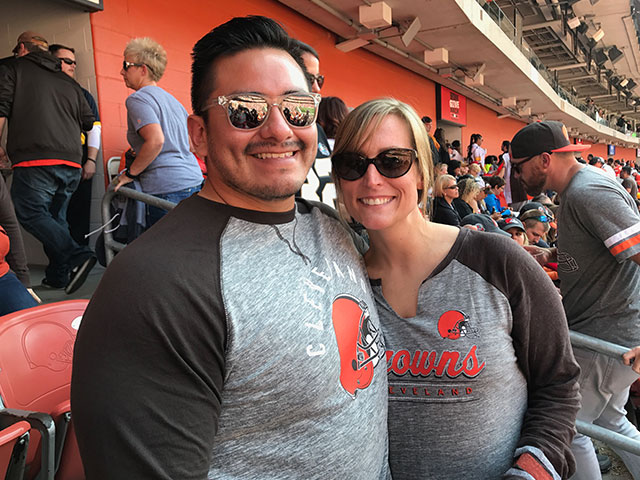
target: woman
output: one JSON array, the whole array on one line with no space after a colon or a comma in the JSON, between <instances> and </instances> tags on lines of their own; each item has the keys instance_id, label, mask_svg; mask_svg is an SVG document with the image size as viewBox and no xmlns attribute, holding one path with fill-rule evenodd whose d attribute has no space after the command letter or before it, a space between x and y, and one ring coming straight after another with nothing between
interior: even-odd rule
<instances>
[{"instance_id":1,"label":"woman","mask_svg":"<svg viewBox=\"0 0 640 480\"><path fill-rule=\"evenodd\" d=\"M127 87L136 91L126 99L128 128L127 139L136 155L134 160L116 180L116 190L122 186L135 180L139 181L143 192L177 203L200 190L203 178L195 156L190 152L187 125L188 114L184 108L173 96L157 85L165 70L168 56L162 46L150 38L134 38L125 47L123 66L120 73ZM147 227L151 226L165 214L166 210L148 205Z\"/></svg>"},{"instance_id":2,"label":"woman","mask_svg":"<svg viewBox=\"0 0 640 480\"><path fill-rule=\"evenodd\" d=\"M425 217L426 193L432 176L428 140L419 118L411 107L392 98L369 101L349 114L339 129L332 161L339 194L351 216L366 227L371 245L364 258L376 298L386 343L389 375L389 455L393 478L454 479L464 478L495 479L527 469L553 470L566 479L575 467L569 447L579 403L577 384L578 368L574 361L561 300L535 260L508 237L428 222Z\"/></svg>"},{"instance_id":3,"label":"woman","mask_svg":"<svg viewBox=\"0 0 640 480\"><path fill-rule=\"evenodd\" d=\"M337 97L323 97L318 108L318 113L317 122L324 130L328 140L329 144L332 149L334 145L336 132L340 124L349 111L343 100Z\"/></svg>"},{"instance_id":4,"label":"woman","mask_svg":"<svg viewBox=\"0 0 640 480\"><path fill-rule=\"evenodd\" d=\"M436 178L434 190L434 196L432 220L437 223L459 226L461 219L458 213L453 206L453 200L459 196L458 187L455 178L451 175L446 174Z\"/></svg>"},{"instance_id":5,"label":"woman","mask_svg":"<svg viewBox=\"0 0 640 480\"><path fill-rule=\"evenodd\" d=\"M503 204L504 198L503 192L506 182L502 177L489 177L488 184L490 188L490 192L485 199L485 203L490 213L502 213L507 207Z\"/></svg>"},{"instance_id":6,"label":"woman","mask_svg":"<svg viewBox=\"0 0 640 480\"><path fill-rule=\"evenodd\" d=\"M459 181L458 184L459 197L453 200L453 206L458 213L461 219L470 214L476 213L480 213L480 209L477 202L476 198L482 189L473 178L468 177Z\"/></svg>"},{"instance_id":7,"label":"woman","mask_svg":"<svg viewBox=\"0 0 640 480\"><path fill-rule=\"evenodd\" d=\"M478 134L472 134L470 141L470 144L468 148L468 159L470 163L474 163L479 164L483 173L485 170L485 158L488 151L482 147L483 141L482 135Z\"/></svg>"}]
</instances>

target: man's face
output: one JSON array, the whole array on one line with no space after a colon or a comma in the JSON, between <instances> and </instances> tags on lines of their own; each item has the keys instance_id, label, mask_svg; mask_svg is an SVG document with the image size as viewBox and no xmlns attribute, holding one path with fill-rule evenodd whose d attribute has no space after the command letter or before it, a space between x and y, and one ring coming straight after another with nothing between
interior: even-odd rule
<instances>
[{"instance_id":1,"label":"man's face","mask_svg":"<svg viewBox=\"0 0 640 480\"><path fill-rule=\"evenodd\" d=\"M535 244L540 240L545 238L546 232L545 224L541 222L535 222L533 226L529 227L525 227L528 239L531 244Z\"/></svg>"},{"instance_id":2,"label":"man's face","mask_svg":"<svg viewBox=\"0 0 640 480\"><path fill-rule=\"evenodd\" d=\"M426 122L424 123L427 133L430 133L433 127L433 123L431 122Z\"/></svg>"},{"instance_id":3,"label":"man's face","mask_svg":"<svg viewBox=\"0 0 640 480\"><path fill-rule=\"evenodd\" d=\"M513 159L512 163L512 167L515 177L519 179L528 195L535 196L539 195L544 189L547 179L547 174L542 170L541 165L542 161L541 157L547 153L543 153L530 157Z\"/></svg>"},{"instance_id":4,"label":"man's face","mask_svg":"<svg viewBox=\"0 0 640 480\"><path fill-rule=\"evenodd\" d=\"M208 182L211 187L202 193L206 197L244 208L267 211L281 211L293 208L295 194L301 187L314 160L317 141L317 130L315 125L302 128L294 128L287 122L278 108L272 106L267 120L255 130L241 130L231 125L225 108L217 104L217 96L251 92L264 95L270 103L276 103L282 95L297 92L308 92L308 85L302 69L288 53L282 50L267 48L246 50L220 59L210 68L215 68L215 86L207 104L215 104L204 113L208 116L208 125L204 127L199 118L190 119L190 132L198 154L208 158ZM199 134L198 125L205 129L206 138L197 138Z\"/></svg>"},{"instance_id":5,"label":"man's face","mask_svg":"<svg viewBox=\"0 0 640 480\"><path fill-rule=\"evenodd\" d=\"M59 49L54 55L62 60L61 63L61 67L62 71L68 75L73 78L75 73L76 66L76 62L74 53L69 50L65 49ZM74 62L70 64L66 62Z\"/></svg>"},{"instance_id":6,"label":"man's face","mask_svg":"<svg viewBox=\"0 0 640 480\"><path fill-rule=\"evenodd\" d=\"M311 53L305 52L302 54L302 58L308 73L316 77L319 75L319 60L314 56ZM313 93L320 93L321 89L316 79L312 84L311 89Z\"/></svg>"}]
</instances>

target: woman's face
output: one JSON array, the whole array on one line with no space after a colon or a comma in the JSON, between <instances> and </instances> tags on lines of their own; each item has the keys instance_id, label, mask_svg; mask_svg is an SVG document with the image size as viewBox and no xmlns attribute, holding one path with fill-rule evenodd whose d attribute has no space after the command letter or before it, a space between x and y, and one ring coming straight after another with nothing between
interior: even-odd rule
<instances>
[{"instance_id":1,"label":"woman's face","mask_svg":"<svg viewBox=\"0 0 640 480\"><path fill-rule=\"evenodd\" d=\"M127 87L137 91L141 88L146 77L145 70L147 69L142 66L138 65L129 65L125 71L124 65L121 69L120 73ZM124 61L133 64L139 64L132 55L128 55L124 57Z\"/></svg>"},{"instance_id":2,"label":"woman's face","mask_svg":"<svg viewBox=\"0 0 640 480\"><path fill-rule=\"evenodd\" d=\"M459 197L459 190L455 180L448 179L443 188L443 195L445 199L448 203L451 203L453 199Z\"/></svg>"},{"instance_id":3,"label":"woman's face","mask_svg":"<svg viewBox=\"0 0 640 480\"><path fill-rule=\"evenodd\" d=\"M512 239L516 241L519 245L523 246L525 242L525 238L526 236L525 232L524 232L518 228L512 228L506 231L511 235Z\"/></svg>"},{"instance_id":4,"label":"woman's face","mask_svg":"<svg viewBox=\"0 0 640 480\"><path fill-rule=\"evenodd\" d=\"M384 230L405 220L411 213L417 209L418 197L417 191L422 185L415 161L410 170L403 176L396 178L388 178L380 174L374 165L370 164L364 176L356 180L351 181L339 179L340 185L345 206L351 216L371 231ZM393 148L414 148L411 133L404 120L395 115L388 115L382 121L376 130L372 132L369 128L365 133L367 140L358 152L368 158L373 158L381 152Z\"/></svg>"}]
</instances>

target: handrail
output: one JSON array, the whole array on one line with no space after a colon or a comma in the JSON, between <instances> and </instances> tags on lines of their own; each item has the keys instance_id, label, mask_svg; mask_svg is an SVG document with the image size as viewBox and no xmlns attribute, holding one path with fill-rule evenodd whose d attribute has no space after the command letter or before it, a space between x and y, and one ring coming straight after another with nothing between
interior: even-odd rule
<instances>
[{"instance_id":1,"label":"handrail","mask_svg":"<svg viewBox=\"0 0 640 480\"><path fill-rule=\"evenodd\" d=\"M119 195L139 201L152 206L167 210L172 210L176 205L175 203L141 192L125 186L122 187L116 192L112 183L107 189L103 197L101 206L102 212L103 224L109 222L112 217L110 207L113 197ZM114 239L110 228L105 228L103 233L105 250L105 259L107 267L114 258L116 252L121 251L126 245L116 241Z\"/></svg>"},{"instance_id":2,"label":"handrail","mask_svg":"<svg viewBox=\"0 0 640 480\"><path fill-rule=\"evenodd\" d=\"M637 455L640 455L640 441L639 441L597 425L578 420L576 422L576 428L579 433L604 442L608 444ZM570 331L570 338L572 346L587 349L622 361L622 355L627 352L629 348L619 345L574 331Z\"/></svg>"}]
</instances>

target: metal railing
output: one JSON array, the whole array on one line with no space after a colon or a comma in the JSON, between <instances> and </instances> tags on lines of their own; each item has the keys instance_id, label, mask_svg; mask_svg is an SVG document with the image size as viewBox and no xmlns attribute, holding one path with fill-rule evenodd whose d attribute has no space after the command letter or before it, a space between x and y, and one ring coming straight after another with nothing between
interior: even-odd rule
<instances>
[{"instance_id":1,"label":"metal railing","mask_svg":"<svg viewBox=\"0 0 640 480\"><path fill-rule=\"evenodd\" d=\"M145 204L160 208L167 210L172 210L177 204L127 187L122 187L116 192L113 185L109 185L102 200L102 211L103 225L112 220L112 214L110 208L112 199L118 195L145 203ZM107 266L111 263L116 253L122 250L127 245L113 239L113 229L107 226L103 232L105 251L105 258Z\"/></svg>"},{"instance_id":2,"label":"metal railing","mask_svg":"<svg viewBox=\"0 0 640 480\"><path fill-rule=\"evenodd\" d=\"M610 446L613 446L640 456L640 442L597 425L578 420L576 422L576 429L580 433L604 442ZM622 355L630 349L628 348L574 331L570 331L570 335L571 343L573 347L583 348L621 360Z\"/></svg>"}]
</instances>

